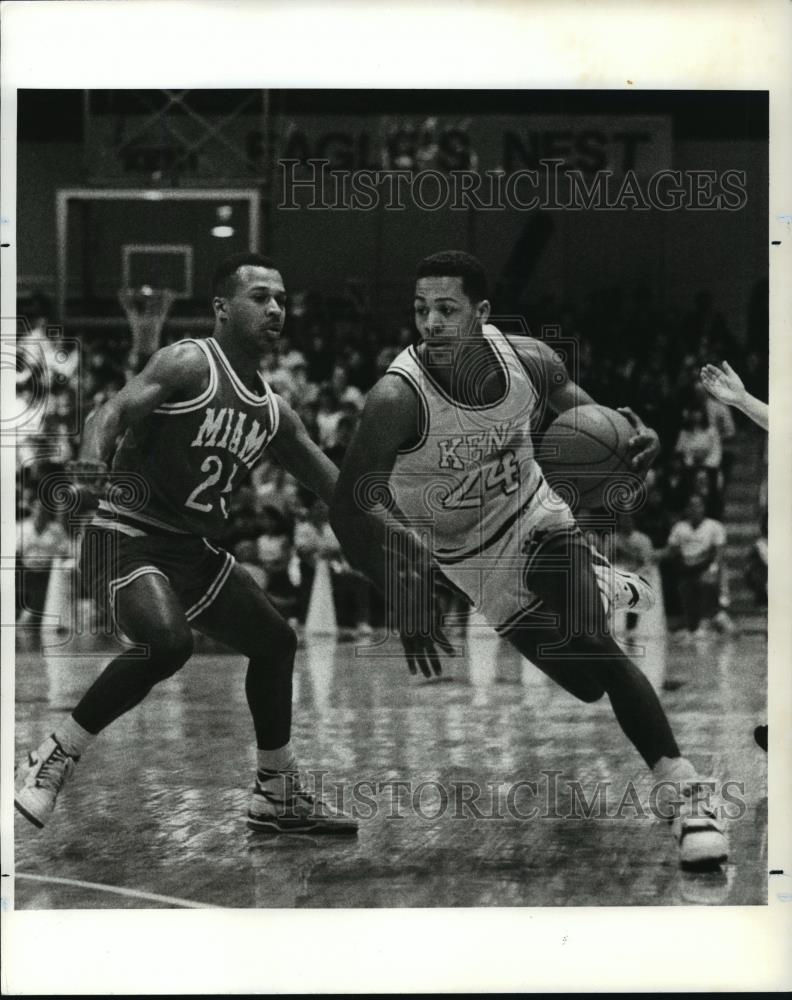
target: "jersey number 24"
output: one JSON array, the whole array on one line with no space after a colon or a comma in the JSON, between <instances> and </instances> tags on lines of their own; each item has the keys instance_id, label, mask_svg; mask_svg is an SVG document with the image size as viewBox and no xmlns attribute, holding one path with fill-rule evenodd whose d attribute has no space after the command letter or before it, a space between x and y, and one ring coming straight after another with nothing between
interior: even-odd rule
<instances>
[{"instance_id":1,"label":"jersey number 24","mask_svg":"<svg viewBox=\"0 0 792 1000\"><path fill-rule=\"evenodd\" d=\"M473 469L467 472L459 484L452 489L442 502L445 509L473 508L482 506L485 493L500 488L504 495L512 494L519 487L519 466L513 451L505 451L499 460L486 466Z\"/></svg>"}]
</instances>

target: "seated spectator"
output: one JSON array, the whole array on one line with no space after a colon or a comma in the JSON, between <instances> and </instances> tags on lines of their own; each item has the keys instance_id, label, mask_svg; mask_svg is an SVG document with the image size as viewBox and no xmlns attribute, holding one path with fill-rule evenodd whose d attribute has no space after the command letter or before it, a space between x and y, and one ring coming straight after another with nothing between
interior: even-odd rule
<instances>
[{"instance_id":1,"label":"seated spectator","mask_svg":"<svg viewBox=\"0 0 792 1000\"><path fill-rule=\"evenodd\" d=\"M339 404L352 403L358 411L362 410L365 398L364 393L357 387L349 384L348 374L344 365L337 365L334 370L332 375L331 384Z\"/></svg>"},{"instance_id":2,"label":"seated spectator","mask_svg":"<svg viewBox=\"0 0 792 1000\"><path fill-rule=\"evenodd\" d=\"M325 453L336 466L340 468L342 464L347 450L350 445L359 421L357 417L346 413L340 418L337 426L335 444L331 447L325 450Z\"/></svg>"},{"instance_id":3,"label":"seated spectator","mask_svg":"<svg viewBox=\"0 0 792 1000\"><path fill-rule=\"evenodd\" d=\"M698 405L704 407L710 425L715 428L720 441L722 454L720 463L724 488L728 482L735 458L736 434L736 428L730 406L711 395L700 378L696 381L695 388Z\"/></svg>"},{"instance_id":4,"label":"seated spectator","mask_svg":"<svg viewBox=\"0 0 792 1000\"><path fill-rule=\"evenodd\" d=\"M677 584L686 627L686 639L690 641L706 637L702 622L714 620L720 613L720 576L726 539L725 529L721 523L705 516L705 504L702 497L694 494L689 500L684 518L675 524L669 537L668 546L662 555L671 561L676 570Z\"/></svg>"},{"instance_id":5,"label":"seated spectator","mask_svg":"<svg viewBox=\"0 0 792 1000\"><path fill-rule=\"evenodd\" d=\"M16 552L18 576L17 580L18 614L17 620L19 624L32 624L38 627L43 624L43 615L52 563L56 558L71 555L71 548L69 538L60 518L46 509L39 499L33 499L28 516L17 524Z\"/></svg>"},{"instance_id":6,"label":"seated spectator","mask_svg":"<svg viewBox=\"0 0 792 1000\"><path fill-rule=\"evenodd\" d=\"M265 590L270 601L283 617L292 622L296 622L299 610L299 592L289 573L294 549L294 534L293 525L289 517L275 507L265 506L260 514L260 532L256 540L256 563L265 575Z\"/></svg>"},{"instance_id":7,"label":"seated spectator","mask_svg":"<svg viewBox=\"0 0 792 1000\"><path fill-rule=\"evenodd\" d=\"M648 536L654 550L659 550L665 547L672 527L672 518L665 504L662 491L657 485L648 490L645 504L634 515L635 527L641 532Z\"/></svg>"},{"instance_id":8,"label":"seated spectator","mask_svg":"<svg viewBox=\"0 0 792 1000\"><path fill-rule=\"evenodd\" d=\"M672 515L681 514L689 498L689 486L690 478L683 462L682 455L674 454L669 461L659 480L664 505Z\"/></svg>"},{"instance_id":9,"label":"seated spectator","mask_svg":"<svg viewBox=\"0 0 792 1000\"><path fill-rule=\"evenodd\" d=\"M719 470L721 461L721 446L717 431L710 424L705 410L699 407L694 407L684 411L682 426L674 451L681 456L684 466L688 469L704 467L709 470Z\"/></svg>"},{"instance_id":10,"label":"seated spectator","mask_svg":"<svg viewBox=\"0 0 792 1000\"><path fill-rule=\"evenodd\" d=\"M298 352L294 351L285 359L284 363L290 372L293 386L293 398L291 405L299 411L302 407L316 402L318 394L318 386L308 381L307 370L307 363L303 355Z\"/></svg>"},{"instance_id":11,"label":"seated spectator","mask_svg":"<svg viewBox=\"0 0 792 1000\"><path fill-rule=\"evenodd\" d=\"M247 571L261 589L267 591L267 575L261 563L258 552L256 540L247 539L238 542L233 548L233 553L240 567Z\"/></svg>"},{"instance_id":12,"label":"seated spectator","mask_svg":"<svg viewBox=\"0 0 792 1000\"><path fill-rule=\"evenodd\" d=\"M286 513L292 514L298 507L298 485L295 479L265 453L263 460L256 465L251 476L251 483L255 490L257 501L260 507L268 505Z\"/></svg>"},{"instance_id":13,"label":"seated spectator","mask_svg":"<svg viewBox=\"0 0 792 1000\"><path fill-rule=\"evenodd\" d=\"M339 626L356 629L358 637L371 634L370 613L370 584L364 576L351 568L344 558L337 539L329 524L327 506L317 499L306 512L305 517L297 522L294 539L295 548L300 560L301 591L300 620L304 621L308 611L317 561L324 558L329 564L332 576L333 594Z\"/></svg>"},{"instance_id":14,"label":"seated spectator","mask_svg":"<svg viewBox=\"0 0 792 1000\"><path fill-rule=\"evenodd\" d=\"M227 532L224 543L229 549L233 549L240 542L255 540L261 532L260 505L258 501L256 492L252 485L247 484L242 486L232 495Z\"/></svg>"},{"instance_id":15,"label":"seated spectator","mask_svg":"<svg viewBox=\"0 0 792 1000\"><path fill-rule=\"evenodd\" d=\"M690 488L691 494L699 494L705 502L705 517L721 520L723 512L723 497L722 492L713 488L713 483L707 469L699 468L693 472Z\"/></svg>"},{"instance_id":16,"label":"seated spectator","mask_svg":"<svg viewBox=\"0 0 792 1000\"><path fill-rule=\"evenodd\" d=\"M276 350L270 349L262 357L259 364L259 372L266 382L275 392L284 397L289 404L293 406L296 397L297 389L291 370L283 365L280 355Z\"/></svg>"},{"instance_id":17,"label":"seated spectator","mask_svg":"<svg viewBox=\"0 0 792 1000\"><path fill-rule=\"evenodd\" d=\"M336 430L341 414L339 403L335 390L330 383L324 383L319 387L318 404L316 419L318 431L318 445L323 449L329 448L335 445Z\"/></svg>"}]
</instances>

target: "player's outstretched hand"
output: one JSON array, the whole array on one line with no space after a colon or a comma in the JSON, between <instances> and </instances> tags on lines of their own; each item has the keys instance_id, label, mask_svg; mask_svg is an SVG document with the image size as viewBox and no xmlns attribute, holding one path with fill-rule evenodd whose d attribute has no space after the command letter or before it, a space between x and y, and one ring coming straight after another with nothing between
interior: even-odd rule
<instances>
[{"instance_id":1,"label":"player's outstretched hand","mask_svg":"<svg viewBox=\"0 0 792 1000\"><path fill-rule=\"evenodd\" d=\"M66 464L66 470L73 484L80 496L80 508L96 507L99 501L104 495L107 484L108 470L106 463L96 460L77 459Z\"/></svg>"},{"instance_id":2,"label":"player's outstretched hand","mask_svg":"<svg viewBox=\"0 0 792 1000\"><path fill-rule=\"evenodd\" d=\"M709 393L722 402L728 405L741 407L746 395L746 391L742 380L725 360L720 368L710 364L705 365L700 372L701 381Z\"/></svg>"},{"instance_id":3,"label":"player's outstretched hand","mask_svg":"<svg viewBox=\"0 0 792 1000\"><path fill-rule=\"evenodd\" d=\"M644 424L640 417L629 407L621 407L617 410L629 421L635 432L629 443L631 468L644 475L649 469L660 450L660 441L656 432Z\"/></svg>"}]
</instances>

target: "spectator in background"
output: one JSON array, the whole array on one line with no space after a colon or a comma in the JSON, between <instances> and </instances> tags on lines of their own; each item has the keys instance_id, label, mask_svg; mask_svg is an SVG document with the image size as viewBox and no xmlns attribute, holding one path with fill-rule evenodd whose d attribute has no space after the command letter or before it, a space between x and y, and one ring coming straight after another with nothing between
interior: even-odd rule
<instances>
[{"instance_id":1,"label":"spectator in background","mask_svg":"<svg viewBox=\"0 0 792 1000\"><path fill-rule=\"evenodd\" d=\"M233 547L233 553L239 565L249 573L260 588L266 591L267 585L267 575L261 563L258 553L257 544L255 540L248 539L237 542Z\"/></svg>"},{"instance_id":2,"label":"spectator in background","mask_svg":"<svg viewBox=\"0 0 792 1000\"><path fill-rule=\"evenodd\" d=\"M268 505L285 513L292 515L299 506L298 494L299 488L296 480L277 463L265 455L262 461L255 466L251 475L251 484L254 489L259 510Z\"/></svg>"},{"instance_id":3,"label":"spectator in background","mask_svg":"<svg viewBox=\"0 0 792 1000\"><path fill-rule=\"evenodd\" d=\"M346 368L342 365L336 365L333 372L332 378L330 383L335 394L336 399L340 407L348 403L353 405L358 411L362 410L365 398L363 392L358 388L349 384L348 374Z\"/></svg>"},{"instance_id":4,"label":"spectator in background","mask_svg":"<svg viewBox=\"0 0 792 1000\"><path fill-rule=\"evenodd\" d=\"M256 540L257 565L261 567L265 576L265 590L268 598L282 616L295 625L299 612L299 591L292 578L290 570L294 548L294 526L291 518L274 506L264 506L260 518L260 532Z\"/></svg>"},{"instance_id":5,"label":"spectator in background","mask_svg":"<svg viewBox=\"0 0 792 1000\"><path fill-rule=\"evenodd\" d=\"M308 609L318 560L323 559L329 563L338 622L342 627L354 629L357 637L363 637L371 634L370 613L370 584L364 576L351 568L342 555L339 543L329 524L327 507L322 501L315 501L308 509L304 517L296 523L294 539L295 548L300 561L300 619L304 622Z\"/></svg>"},{"instance_id":6,"label":"spectator in background","mask_svg":"<svg viewBox=\"0 0 792 1000\"><path fill-rule=\"evenodd\" d=\"M649 537L653 550L660 550L665 547L672 527L672 518L666 506L662 491L657 485L648 490L645 503L634 515L635 528Z\"/></svg>"},{"instance_id":7,"label":"spectator in background","mask_svg":"<svg viewBox=\"0 0 792 1000\"><path fill-rule=\"evenodd\" d=\"M359 421L358 414L344 413L340 418L336 429L335 444L325 450L325 454L336 466L340 468L347 450L352 440Z\"/></svg>"},{"instance_id":8,"label":"spectator in background","mask_svg":"<svg viewBox=\"0 0 792 1000\"><path fill-rule=\"evenodd\" d=\"M284 397L289 404L294 406L295 402L297 387L290 370L283 365L279 351L275 349L270 349L263 354L259 363L259 372L266 382L275 392Z\"/></svg>"},{"instance_id":9,"label":"spectator in background","mask_svg":"<svg viewBox=\"0 0 792 1000\"><path fill-rule=\"evenodd\" d=\"M635 523L637 528L649 537L653 550L653 561L659 561L659 568L665 612L669 619L678 619L681 614L681 608L676 581L676 574L667 560L660 560L661 554L667 545L672 527L673 520L665 501L662 491L657 485L648 490L646 501L643 507L635 513Z\"/></svg>"},{"instance_id":10,"label":"spectator in background","mask_svg":"<svg viewBox=\"0 0 792 1000\"><path fill-rule=\"evenodd\" d=\"M722 481L724 487L728 483L735 456L736 430L734 420L728 405L709 393L702 380L697 380L694 387L697 400L697 405L705 410L709 424L714 428L718 436L722 450L721 463Z\"/></svg>"},{"instance_id":11,"label":"spectator in background","mask_svg":"<svg viewBox=\"0 0 792 1000\"><path fill-rule=\"evenodd\" d=\"M689 500L684 518L675 524L670 534L667 548L662 555L669 560L675 569L681 605L686 627L686 641L695 641L707 637L702 623L716 618L720 609L720 576L727 533L721 523L705 516L705 505L702 497L694 494Z\"/></svg>"},{"instance_id":12,"label":"spectator in background","mask_svg":"<svg viewBox=\"0 0 792 1000\"><path fill-rule=\"evenodd\" d=\"M308 381L307 372L307 363L303 355L293 350L285 363L290 372L293 388L293 401L291 405L299 411L304 406L315 403L318 395L318 386Z\"/></svg>"},{"instance_id":13,"label":"spectator in background","mask_svg":"<svg viewBox=\"0 0 792 1000\"><path fill-rule=\"evenodd\" d=\"M319 388L316 420L318 431L318 444L324 450L335 446L336 430L341 414L339 403L335 390L330 383L323 383Z\"/></svg>"},{"instance_id":14,"label":"spectator in background","mask_svg":"<svg viewBox=\"0 0 792 1000\"><path fill-rule=\"evenodd\" d=\"M38 498L31 502L30 512L17 526L16 550L18 575L17 590L19 601L17 623L41 626L46 600L48 584L53 561L57 558L69 556L70 544L68 534L60 519L47 510Z\"/></svg>"},{"instance_id":15,"label":"spectator in background","mask_svg":"<svg viewBox=\"0 0 792 1000\"><path fill-rule=\"evenodd\" d=\"M336 349L330 338L324 334L319 324L314 324L309 333L309 345L306 355L308 366L308 378L311 382L319 384L324 382L330 378L336 363Z\"/></svg>"},{"instance_id":16,"label":"spectator in background","mask_svg":"<svg viewBox=\"0 0 792 1000\"><path fill-rule=\"evenodd\" d=\"M680 454L674 453L669 460L658 481L662 491L663 501L669 512L673 515L681 514L684 509L689 497L689 489L690 477Z\"/></svg>"},{"instance_id":17,"label":"spectator in background","mask_svg":"<svg viewBox=\"0 0 792 1000\"><path fill-rule=\"evenodd\" d=\"M364 394L374 384L375 378L374 367L372 363L373 351L356 350L351 350L347 363L347 372L349 385L358 389ZM375 350L377 346L376 339L372 346ZM361 407L362 405L362 394L361 396Z\"/></svg>"},{"instance_id":18,"label":"spectator in background","mask_svg":"<svg viewBox=\"0 0 792 1000\"><path fill-rule=\"evenodd\" d=\"M713 489L712 481L706 468L696 468L693 472L690 482L690 494L699 494L705 503L705 517L721 520L723 511L723 493Z\"/></svg>"},{"instance_id":19,"label":"spectator in background","mask_svg":"<svg viewBox=\"0 0 792 1000\"><path fill-rule=\"evenodd\" d=\"M256 540L261 531L261 524L260 507L255 489L249 484L239 486L238 491L232 495L229 513L228 531L225 540L227 547L232 548L243 542Z\"/></svg>"},{"instance_id":20,"label":"spectator in background","mask_svg":"<svg viewBox=\"0 0 792 1000\"><path fill-rule=\"evenodd\" d=\"M720 498L722 491L722 484L720 473L722 454L720 439L716 430L709 422L705 409L697 406L685 411L681 430L676 445L676 453L680 455L692 481L694 470L704 468L710 480L710 493Z\"/></svg>"},{"instance_id":21,"label":"spectator in background","mask_svg":"<svg viewBox=\"0 0 792 1000\"><path fill-rule=\"evenodd\" d=\"M727 351L732 345L732 336L722 313L715 308L713 297L711 292L707 290L701 290L696 293L693 307L686 317L684 323L684 342L699 347L704 343L711 350Z\"/></svg>"},{"instance_id":22,"label":"spectator in background","mask_svg":"<svg viewBox=\"0 0 792 1000\"><path fill-rule=\"evenodd\" d=\"M703 467L709 469L719 469L721 454L720 443L715 430L710 426L705 409L696 407L684 410L681 430L676 443L675 452L681 456L684 466L688 469Z\"/></svg>"}]
</instances>

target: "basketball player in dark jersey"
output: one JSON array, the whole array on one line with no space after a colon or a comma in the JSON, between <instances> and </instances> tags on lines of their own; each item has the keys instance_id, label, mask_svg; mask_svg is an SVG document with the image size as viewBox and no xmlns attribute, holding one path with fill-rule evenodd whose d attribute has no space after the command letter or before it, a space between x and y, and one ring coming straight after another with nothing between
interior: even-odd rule
<instances>
[{"instance_id":1,"label":"basketball player in dark jersey","mask_svg":"<svg viewBox=\"0 0 792 1000\"><path fill-rule=\"evenodd\" d=\"M387 589L389 534L403 526L431 524L430 541L414 547L433 580L441 573L476 606L492 627L562 688L586 703L608 695L618 722L658 780L658 809L672 819L683 866L716 865L727 858L727 839L715 809L706 801L709 787L681 754L653 686L613 639L608 622L608 585L599 563L605 561L585 539L567 505L548 486L534 457L530 434L532 417L543 402L559 412L594 400L570 379L562 363L545 343L522 337L512 342L489 323L486 276L480 263L469 255L452 251L431 256L420 263L415 289L415 319L422 343L403 352L369 393L357 434L346 454L332 505L331 522L349 560L382 588ZM437 647L447 643L441 629L425 630L408 641L411 666L439 670ZM645 472L658 450L657 435L626 410L636 431L631 443L633 469ZM440 618L444 602L437 601L434 614Z\"/></svg>"},{"instance_id":2,"label":"basketball player in dark jersey","mask_svg":"<svg viewBox=\"0 0 792 1000\"><path fill-rule=\"evenodd\" d=\"M258 371L259 357L279 335L285 319L285 291L281 276L271 259L242 253L220 263L213 282L214 333L210 339L184 340L157 351L143 370L86 421L77 469L79 484L93 476L95 489L112 461L111 483L82 539L81 573L90 592L109 605L118 627L131 641L148 649L115 657L70 714L28 758L15 799L17 809L39 828L51 815L60 788L95 735L141 702L154 685L177 672L193 654L192 628L221 641L249 658L245 687L257 742L258 768L247 825L263 832L355 833L357 822L333 810L301 785L291 745L292 674L297 638L247 572L221 546L232 495L267 448L297 480L329 504L338 471L311 440L295 412L265 384Z\"/></svg>"}]
</instances>

